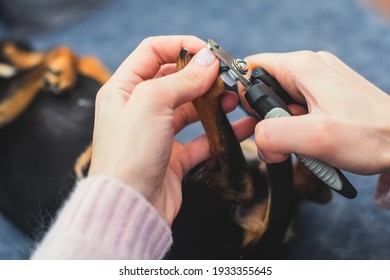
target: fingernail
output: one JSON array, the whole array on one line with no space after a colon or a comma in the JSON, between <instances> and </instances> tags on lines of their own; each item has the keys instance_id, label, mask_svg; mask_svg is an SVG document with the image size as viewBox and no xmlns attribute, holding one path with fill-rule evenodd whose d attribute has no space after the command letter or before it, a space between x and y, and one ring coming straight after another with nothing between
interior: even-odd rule
<instances>
[{"instance_id":1,"label":"fingernail","mask_svg":"<svg viewBox=\"0 0 390 280\"><path fill-rule=\"evenodd\" d=\"M216 58L212 51L208 48L203 48L196 54L194 58L194 62L200 65L206 66L210 66L216 59Z\"/></svg>"},{"instance_id":2,"label":"fingernail","mask_svg":"<svg viewBox=\"0 0 390 280\"><path fill-rule=\"evenodd\" d=\"M258 157L263 161L264 161L264 157L260 149L259 148L257 149Z\"/></svg>"}]
</instances>

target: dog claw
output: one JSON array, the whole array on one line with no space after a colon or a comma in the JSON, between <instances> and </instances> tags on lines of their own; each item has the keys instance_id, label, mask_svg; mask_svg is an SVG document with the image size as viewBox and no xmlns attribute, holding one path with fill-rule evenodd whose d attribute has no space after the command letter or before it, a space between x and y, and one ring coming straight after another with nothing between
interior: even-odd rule
<instances>
[{"instance_id":1,"label":"dog claw","mask_svg":"<svg viewBox=\"0 0 390 280\"><path fill-rule=\"evenodd\" d=\"M179 53L180 59L184 59L188 51L188 49L184 48L183 47L180 51L180 55Z\"/></svg>"}]
</instances>

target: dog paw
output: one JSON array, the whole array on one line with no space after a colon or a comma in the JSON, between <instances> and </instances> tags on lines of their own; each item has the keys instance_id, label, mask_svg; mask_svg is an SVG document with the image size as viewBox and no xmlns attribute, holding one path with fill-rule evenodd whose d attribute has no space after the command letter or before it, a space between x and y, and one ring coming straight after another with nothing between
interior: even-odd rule
<instances>
[{"instance_id":1,"label":"dog paw","mask_svg":"<svg viewBox=\"0 0 390 280\"><path fill-rule=\"evenodd\" d=\"M0 41L0 77L9 78L15 75L21 71L34 68L42 62L43 58L43 54L39 52L34 52L28 44L24 42L16 41Z\"/></svg>"},{"instance_id":2,"label":"dog paw","mask_svg":"<svg viewBox=\"0 0 390 280\"><path fill-rule=\"evenodd\" d=\"M49 52L45 60L46 68L42 78L43 86L44 89L56 95L59 95L72 89L76 83L78 70L77 65L77 58L75 54L68 48L63 47L59 47Z\"/></svg>"}]
</instances>

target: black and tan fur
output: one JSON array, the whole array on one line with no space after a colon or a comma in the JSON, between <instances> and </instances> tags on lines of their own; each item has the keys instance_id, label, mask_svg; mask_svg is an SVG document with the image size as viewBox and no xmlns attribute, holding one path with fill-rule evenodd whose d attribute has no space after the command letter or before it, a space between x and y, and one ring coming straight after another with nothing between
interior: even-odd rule
<instances>
[{"instance_id":1,"label":"black and tan fur","mask_svg":"<svg viewBox=\"0 0 390 280\"><path fill-rule=\"evenodd\" d=\"M0 210L13 222L28 235L35 239L40 236L72 189L76 180L88 166L90 149L85 150L91 143L94 118L95 95L100 87L112 74L96 58L87 56L79 57L68 47L59 47L40 52L34 51L24 43L9 41L0 42Z\"/></svg>"}]
</instances>

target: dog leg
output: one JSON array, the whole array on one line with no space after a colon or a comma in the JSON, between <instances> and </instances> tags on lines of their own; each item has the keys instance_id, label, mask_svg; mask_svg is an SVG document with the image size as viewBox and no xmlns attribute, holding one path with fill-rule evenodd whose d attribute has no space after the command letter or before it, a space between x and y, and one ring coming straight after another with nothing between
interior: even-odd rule
<instances>
[{"instance_id":1,"label":"dog leg","mask_svg":"<svg viewBox=\"0 0 390 280\"><path fill-rule=\"evenodd\" d=\"M16 79L10 87L7 92L5 92L4 97L0 102L0 127L10 122L20 115L28 106L32 101L38 93L42 86L41 78L44 71L44 66L42 65L36 69L25 75Z\"/></svg>"},{"instance_id":2,"label":"dog leg","mask_svg":"<svg viewBox=\"0 0 390 280\"><path fill-rule=\"evenodd\" d=\"M2 46L2 55L11 65L19 70L26 70L26 74L16 77L8 90L4 95L0 103L0 126L5 124L16 118L19 114L25 110L42 88L45 88L54 93L58 94L73 87L76 82L77 77L76 60L76 56L69 48L61 47L51 50L45 53L34 52L20 48L16 44L10 43L4 43Z\"/></svg>"},{"instance_id":3,"label":"dog leg","mask_svg":"<svg viewBox=\"0 0 390 280\"><path fill-rule=\"evenodd\" d=\"M0 44L1 56L5 61L2 62L2 64L6 64L12 67L17 70L23 70L30 69L38 65L42 62L44 58L44 54L39 52L34 52L28 47L23 44L12 42L4 42L6 43Z\"/></svg>"},{"instance_id":4,"label":"dog leg","mask_svg":"<svg viewBox=\"0 0 390 280\"><path fill-rule=\"evenodd\" d=\"M271 208L271 195L266 195L271 191L267 189L267 193L264 195L260 203L253 203L248 207L239 206L237 213L244 212L236 216L236 219L244 230L245 233L243 241L243 245L246 246L258 240L268 228ZM267 178L267 165L259 159L256 146L253 140L247 139L240 144L245 158L248 164L253 171L252 176L259 175L263 178ZM268 182L260 182L256 185L266 185Z\"/></svg>"},{"instance_id":5,"label":"dog leg","mask_svg":"<svg viewBox=\"0 0 390 280\"><path fill-rule=\"evenodd\" d=\"M252 175L239 143L225 114L220 107L220 99L225 90L224 82L218 77L214 84L208 92L193 102L195 108L203 125L210 144L210 158L202 165L195 169L192 179L202 182L214 190L223 198L232 202L235 222L242 227L244 232L243 245L245 246L259 239L265 231L269 222L270 210L270 198L267 187L263 188L263 192L264 196L255 198L255 186ZM190 60L192 56L184 48L179 55L178 63L178 70L182 69ZM256 186L258 188L262 186Z\"/></svg>"},{"instance_id":6,"label":"dog leg","mask_svg":"<svg viewBox=\"0 0 390 280\"><path fill-rule=\"evenodd\" d=\"M220 99L225 90L225 85L221 79L217 78L215 82L207 93L192 102L198 114L204 128L210 144L210 159L206 161L205 166L207 174L203 174L202 178L209 186L217 191L224 199L237 202L247 202L252 200L254 196L254 187L252 179L246 167L247 165L238 141L226 116L223 112L220 105ZM182 49L178 61L178 70L182 69L191 59L192 55L187 53L187 50ZM197 173L202 174L203 171Z\"/></svg>"},{"instance_id":7,"label":"dog leg","mask_svg":"<svg viewBox=\"0 0 390 280\"><path fill-rule=\"evenodd\" d=\"M94 57L90 56L83 56L85 57L81 57L78 61L78 69L79 73L88 77L96 81L101 85L102 85L108 81L112 74L101 62L101 61Z\"/></svg>"},{"instance_id":8,"label":"dog leg","mask_svg":"<svg viewBox=\"0 0 390 280\"><path fill-rule=\"evenodd\" d=\"M287 208L293 209L295 198L309 200L314 202L323 204L330 201L332 194L328 187L304 165L300 161L296 161L293 166L293 176L295 195L292 195L290 188L285 187L285 190L280 190L286 193L291 193L290 198L287 199L285 203ZM252 140L248 139L241 143L241 147L247 161L252 168L257 169L263 177L267 177L268 169L267 165L262 161L259 160L256 144ZM264 217L263 221L270 218L270 207L274 202L271 201L272 195L268 197L267 205L269 206L266 210L269 212L264 213L264 209L256 209L256 207L250 208L250 210L258 213L255 215L241 215L247 220L240 223L243 225L248 225L246 237L247 239L243 243L254 243L250 240L256 240L250 235L251 230L256 233L261 231L261 229L266 230L266 222L257 225L261 228L254 230L254 225L253 217ZM285 237L284 244L292 236L291 231L292 233L291 227L289 227ZM276 203L280 203L283 199L276 199L273 196L272 200L276 200ZM277 195L281 191L274 190L273 195ZM273 205L273 212L275 212L275 205ZM292 203L292 207L286 205Z\"/></svg>"},{"instance_id":9,"label":"dog leg","mask_svg":"<svg viewBox=\"0 0 390 280\"><path fill-rule=\"evenodd\" d=\"M293 166L293 175L294 185L299 198L312 201L319 203L326 203L330 201L332 194L328 187L326 187L322 181L310 171L307 167L297 160ZM257 147L253 140L247 139L241 143L241 147L247 162L250 164L253 163L253 164L257 163L258 167L260 173L266 176L267 170L267 165L263 161L259 161L257 151Z\"/></svg>"},{"instance_id":10,"label":"dog leg","mask_svg":"<svg viewBox=\"0 0 390 280\"><path fill-rule=\"evenodd\" d=\"M14 77L21 71L27 71L26 74L19 77L15 77L7 91L0 93L0 127L8 123L21 114L34 98L38 92L41 85L40 76L43 72L43 67L41 67L44 56L42 53L34 52L25 44L14 42L5 42L0 44L0 76L8 79Z\"/></svg>"}]
</instances>

